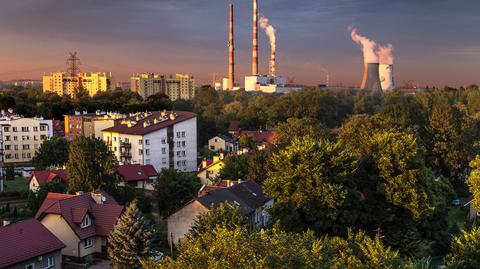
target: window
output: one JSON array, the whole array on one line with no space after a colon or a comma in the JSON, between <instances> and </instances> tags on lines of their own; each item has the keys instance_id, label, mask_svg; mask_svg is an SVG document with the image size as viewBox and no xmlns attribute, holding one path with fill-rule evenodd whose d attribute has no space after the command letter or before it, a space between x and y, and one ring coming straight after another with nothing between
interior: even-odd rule
<instances>
[{"instance_id":1,"label":"window","mask_svg":"<svg viewBox=\"0 0 480 269\"><path fill-rule=\"evenodd\" d=\"M89 248L93 246L93 240L92 238L88 238L84 240L84 247L85 249Z\"/></svg>"},{"instance_id":2,"label":"window","mask_svg":"<svg viewBox=\"0 0 480 269\"><path fill-rule=\"evenodd\" d=\"M27 153L27 158L31 158L31 153Z\"/></svg>"},{"instance_id":3,"label":"window","mask_svg":"<svg viewBox=\"0 0 480 269\"><path fill-rule=\"evenodd\" d=\"M35 269L35 265L32 263L33 264L29 264L25 266L25 269Z\"/></svg>"},{"instance_id":4,"label":"window","mask_svg":"<svg viewBox=\"0 0 480 269\"><path fill-rule=\"evenodd\" d=\"M166 144L166 139L162 139L161 142L162 144Z\"/></svg>"},{"instance_id":5,"label":"window","mask_svg":"<svg viewBox=\"0 0 480 269\"><path fill-rule=\"evenodd\" d=\"M186 141L182 141L182 147L186 147Z\"/></svg>"},{"instance_id":6,"label":"window","mask_svg":"<svg viewBox=\"0 0 480 269\"><path fill-rule=\"evenodd\" d=\"M139 144L139 145L143 145L143 140L141 139L138 140Z\"/></svg>"},{"instance_id":7,"label":"window","mask_svg":"<svg viewBox=\"0 0 480 269\"><path fill-rule=\"evenodd\" d=\"M186 136L186 132L184 130L182 133L182 137L185 138Z\"/></svg>"},{"instance_id":8,"label":"window","mask_svg":"<svg viewBox=\"0 0 480 269\"><path fill-rule=\"evenodd\" d=\"M10 150L11 148L11 146L9 145L5 145L5 150Z\"/></svg>"},{"instance_id":9,"label":"window","mask_svg":"<svg viewBox=\"0 0 480 269\"><path fill-rule=\"evenodd\" d=\"M18 139L17 135L16 137L15 135L13 138L14 141L17 141Z\"/></svg>"},{"instance_id":10,"label":"window","mask_svg":"<svg viewBox=\"0 0 480 269\"><path fill-rule=\"evenodd\" d=\"M183 166L186 166L186 160L183 160L182 163Z\"/></svg>"},{"instance_id":11,"label":"window","mask_svg":"<svg viewBox=\"0 0 480 269\"><path fill-rule=\"evenodd\" d=\"M41 125L40 127L40 131L44 131L48 130L48 126L44 125Z\"/></svg>"},{"instance_id":12,"label":"window","mask_svg":"<svg viewBox=\"0 0 480 269\"><path fill-rule=\"evenodd\" d=\"M39 149L39 145L37 144L35 144L34 147L34 149Z\"/></svg>"},{"instance_id":13,"label":"window","mask_svg":"<svg viewBox=\"0 0 480 269\"><path fill-rule=\"evenodd\" d=\"M167 162L165 157L163 158L162 159L162 164L166 164Z\"/></svg>"},{"instance_id":14,"label":"window","mask_svg":"<svg viewBox=\"0 0 480 269\"><path fill-rule=\"evenodd\" d=\"M113 137L113 141L116 142L117 140L117 138L115 137Z\"/></svg>"},{"instance_id":15,"label":"window","mask_svg":"<svg viewBox=\"0 0 480 269\"><path fill-rule=\"evenodd\" d=\"M43 268L45 269L50 268L55 266L55 261L54 256L48 256L47 258L43 260Z\"/></svg>"},{"instance_id":16,"label":"window","mask_svg":"<svg viewBox=\"0 0 480 269\"><path fill-rule=\"evenodd\" d=\"M181 141L177 141L177 147L181 147Z\"/></svg>"},{"instance_id":17,"label":"window","mask_svg":"<svg viewBox=\"0 0 480 269\"><path fill-rule=\"evenodd\" d=\"M23 133L24 132L29 132L29 127L21 127Z\"/></svg>"},{"instance_id":18,"label":"window","mask_svg":"<svg viewBox=\"0 0 480 269\"><path fill-rule=\"evenodd\" d=\"M9 127L4 127L4 132L9 132Z\"/></svg>"},{"instance_id":19,"label":"window","mask_svg":"<svg viewBox=\"0 0 480 269\"><path fill-rule=\"evenodd\" d=\"M10 136L5 136L5 141L10 141Z\"/></svg>"},{"instance_id":20,"label":"window","mask_svg":"<svg viewBox=\"0 0 480 269\"><path fill-rule=\"evenodd\" d=\"M177 132L176 134L177 138L180 138L181 134L181 132Z\"/></svg>"},{"instance_id":21,"label":"window","mask_svg":"<svg viewBox=\"0 0 480 269\"><path fill-rule=\"evenodd\" d=\"M84 218L81 224L81 228L83 228L90 227L91 225L91 221L89 215L87 214Z\"/></svg>"},{"instance_id":22,"label":"window","mask_svg":"<svg viewBox=\"0 0 480 269\"><path fill-rule=\"evenodd\" d=\"M22 159L26 158L26 154L24 153L22 153Z\"/></svg>"},{"instance_id":23,"label":"window","mask_svg":"<svg viewBox=\"0 0 480 269\"><path fill-rule=\"evenodd\" d=\"M129 138L125 138L124 141L125 143L129 143Z\"/></svg>"},{"instance_id":24,"label":"window","mask_svg":"<svg viewBox=\"0 0 480 269\"><path fill-rule=\"evenodd\" d=\"M18 145L14 145L14 150L18 150Z\"/></svg>"},{"instance_id":25,"label":"window","mask_svg":"<svg viewBox=\"0 0 480 269\"><path fill-rule=\"evenodd\" d=\"M26 144L28 145L22 145L22 149L25 150L29 150L30 149L30 145Z\"/></svg>"},{"instance_id":26,"label":"window","mask_svg":"<svg viewBox=\"0 0 480 269\"><path fill-rule=\"evenodd\" d=\"M139 155L142 155L143 154L143 150L141 149L139 149Z\"/></svg>"},{"instance_id":27,"label":"window","mask_svg":"<svg viewBox=\"0 0 480 269\"><path fill-rule=\"evenodd\" d=\"M17 127L12 127L12 131L15 132L17 132Z\"/></svg>"},{"instance_id":28,"label":"window","mask_svg":"<svg viewBox=\"0 0 480 269\"><path fill-rule=\"evenodd\" d=\"M34 128L33 126L33 131L36 132L38 132L38 127L36 125Z\"/></svg>"},{"instance_id":29,"label":"window","mask_svg":"<svg viewBox=\"0 0 480 269\"><path fill-rule=\"evenodd\" d=\"M146 156L150 155L150 150L149 149L145 149L145 155L148 155Z\"/></svg>"},{"instance_id":30,"label":"window","mask_svg":"<svg viewBox=\"0 0 480 269\"><path fill-rule=\"evenodd\" d=\"M40 138L41 140L45 140L46 139L46 135L41 135Z\"/></svg>"},{"instance_id":31,"label":"window","mask_svg":"<svg viewBox=\"0 0 480 269\"><path fill-rule=\"evenodd\" d=\"M145 142L146 145L150 145L150 140L148 139L146 139Z\"/></svg>"},{"instance_id":32,"label":"window","mask_svg":"<svg viewBox=\"0 0 480 269\"><path fill-rule=\"evenodd\" d=\"M162 154L166 154L166 148L162 148Z\"/></svg>"},{"instance_id":33,"label":"window","mask_svg":"<svg viewBox=\"0 0 480 269\"><path fill-rule=\"evenodd\" d=\"M38 136L35 135L34 137L34 141L38 141Z\"/></svg>"},{"instance_id":34,"label":"window","mask_svg":"<svg viewBox=\"0 0 480 269\"><path fill-rule=\"evenodd\" d=\"M181 156L181 152L179 151L177 151L177 157L180 157Z\"/></svg>"},{"instance_id":35,"label":"window","mask_svg":"<svg viewBox=\"0 0 480 269\"><path fill-rule=\"evenodd\" d=\"M186 155L186 151L182 151L182 156L185 157Z\"/></svg>"}]
</instances>

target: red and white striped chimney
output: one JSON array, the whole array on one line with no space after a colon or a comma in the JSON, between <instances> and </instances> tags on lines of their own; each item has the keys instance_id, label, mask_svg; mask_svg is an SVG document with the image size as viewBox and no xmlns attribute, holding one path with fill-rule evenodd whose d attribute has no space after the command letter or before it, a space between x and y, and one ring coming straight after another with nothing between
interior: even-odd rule
<instances>
[{"instance_id":1,"label":"red and white striped chimney","mask_svg":"<svg viewBox=\"0 0 480 269\"><path fill-rule=\"evenodd\" d=\"M276 54L275 50L273 50L271 51L270 68L270 76L275 77L276 75Z\"/></svg>"},{"instance_id":2,"label":"red and white striped chimney","mask_svg":"<svg viewBox=\"0 0 480 269\"><path fill-rule=\"evenodd\" d=\"M227 86L229 90L232 90L234 86L235 77L235 73L234 52L234 7L232 2L229 7L229 59L229 63L228 82L228 86Z\"/></svg>"},{"instance_id":3,"label":"red and white striped chimney","mask_svg":"<svg viewBox=\"0 0 480 269\"><path fill-rule=\"evenodd\" d=\"M258 2L257 0L253 0L253 37L252 58L252 75L255 75L254 76L258 75Z\"/></svg>"}]
</instances>

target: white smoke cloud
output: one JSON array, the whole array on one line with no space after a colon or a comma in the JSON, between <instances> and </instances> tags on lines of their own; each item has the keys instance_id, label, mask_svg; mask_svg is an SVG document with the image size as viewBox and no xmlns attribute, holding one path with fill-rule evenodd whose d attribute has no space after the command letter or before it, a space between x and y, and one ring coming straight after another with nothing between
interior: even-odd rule
<instances>
[{"instance_id":1,"label":"white smoke cloud","mask_svg":"<svg viewBox=\"0 0 480 269\"><path fill-rule=\"evenodd\" d=\"M351 36L352 40L361 45L363 50L364 60L365 63L376 63L389 64L393 64L394 60L393 51L393 45L391 44L383 45L379 45L374 41L357 33L357 29L354 27L348 27L351 32Z\"/></svg>"},{"instance_id":2,"label":"white smoke cloud","mask_svg":"<svg viewBox=\"0 0 480 269\"><path fill-rule=\"evenodd\" d=\"M276 51L276 30L271 24L270 26L269 19L267 18L262 16L259 21L259 24L262 29L264 29L266 34L269 38L272 51Z\"/></svg>"},{"instance_id":3,"label":"white smoke cloud","mask_svg":"<svg viewBox=\"0 0 480 269\"><path fill-rule=\"evenodd\" d=\"M353 28L350 28L352 40L361 45L362 47L364 58L364 62L367 63L378 63L379 61L379 57L377 53L376 54L376 49L377 45L376 42L363 36L359 34L358 35L357 29L352 27Z\"/></svg>"},{"instance_id":4,"label":"white smoke cloud","mask_svg":"<svg viewBox=\"0 0 480 269\"><path fill-rule=\"evenodd\" d=\"M393 46L392 44L388 44L384 46L379 46L378 50L379 60L381 64L388 64L392 65L394 61L393 50Z\"/></svg>"}]
</instances>

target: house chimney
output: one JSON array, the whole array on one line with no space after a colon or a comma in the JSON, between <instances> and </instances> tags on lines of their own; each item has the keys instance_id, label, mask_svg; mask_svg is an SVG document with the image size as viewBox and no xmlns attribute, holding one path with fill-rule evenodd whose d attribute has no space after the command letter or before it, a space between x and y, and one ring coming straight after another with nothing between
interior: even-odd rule
<instances>
[{"instance_id":1,"label":"house chimney","mask_svg":"<svg viewBox=\"0 0 480 269\"><path fill-rule=\"evenodd\" d=\"M11 221L6 219L3 220L3 225L4 227L11 224Z\"/></svg>"},{"instance_id":2,"label":"house chimney","mask_svg":"<svg viewBox=\"0 0 480 269\"><path fill-rule=\"evenodd\" d=\"M104 196L102 192L98 191L94 192L92 192L91 195L92 199L94 200L96 204L104 204L106 201L106 196Z\"/></svg>"},{"instance_id":3,"label":"house chimney","mask_svg":"<svg viewBox=\"0 0 480 269\"><path fill-rule=\"evenodd\" d=\"M258 73L258 0L253 0L253 37L252 58L252 75L257 77Z\"/></svg>"},{"instance_id":4,"label":"house chimney","mask_svg":"<svg viewBox=\"0 0 480 269\"><path fill-rule=\"evenodd\" d=\"M83 195L84 192L82 191L78 191L75 193L76 195L77 196Z\"/></svg>"},{"instance_id":5,"label":"house chimney","mask_svg":"<svg viewBox=\"0 0 480 269\"><path fill-rule=\"evenodd\" d=\"M229 7L229 60L229 65L228 82L227 89L232 90L234 86L235 77L235 73L234 52L234 7L232 2Z\"/></svg>"}]
</instances>

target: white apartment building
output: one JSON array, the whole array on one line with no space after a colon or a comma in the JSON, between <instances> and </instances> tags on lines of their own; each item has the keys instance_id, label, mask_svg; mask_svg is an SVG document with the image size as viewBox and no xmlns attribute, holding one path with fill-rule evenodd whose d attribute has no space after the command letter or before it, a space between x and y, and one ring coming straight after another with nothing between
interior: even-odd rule
<instances>
[{"instance_id":1,"label":"white apartment building","mask_svg":"<svg viewBox=\"0 0 480 269\"><path fill-rule=\"evenodd\" d=\"M197 170L197 115L191 112L177 111L168 112L166 111L150 112L133 114L119 124L102 131L104 140L122 165L129 164L153 165L156 170L160 172L163 169L174 168L180 171L187 172L193 172Z\"/></svg>"},{"instance_id":2,"label":"white apartment building","mask_svg":"<svg viewBox=\"0 0 480 269\"><path fill-rule=\"evenodd\" d=\"M53 136L52 120L45 120L42 118L24 118L18 115L13 114L12 111L1 111L0 120L1 148L4 154L3 159L4 163L15 163L30 162L42 143Z\"/></svg>"},{"instance_id":3,"label":"white apartment building","mask_svg":"<svg viewBox=\"0 0 480 269\"><path fill-rule=\"evenodd\" d=\"M195 95L195 81L192 75L184 74L176 74L175 76L171 75L167 78L165 75L149 73L145 73L141 74L137 74L131 77L131 83L130 87L131 91L136 92L145 99L156 94L164 94L172 100L184 99L187 100L192 99Z\"/></svg>"}]
</instances>

